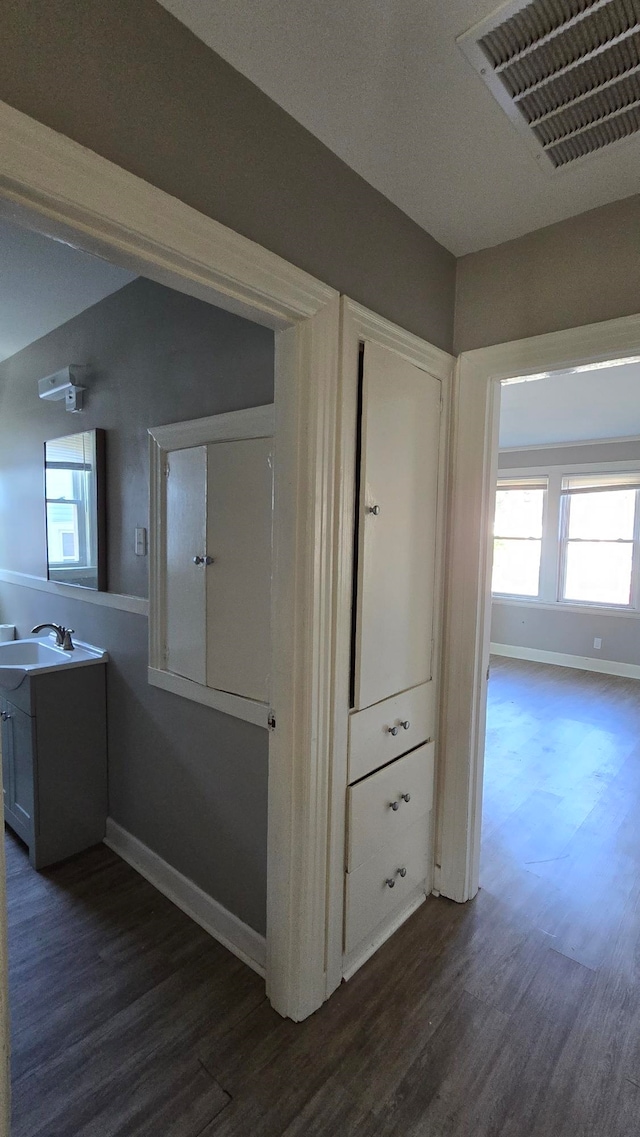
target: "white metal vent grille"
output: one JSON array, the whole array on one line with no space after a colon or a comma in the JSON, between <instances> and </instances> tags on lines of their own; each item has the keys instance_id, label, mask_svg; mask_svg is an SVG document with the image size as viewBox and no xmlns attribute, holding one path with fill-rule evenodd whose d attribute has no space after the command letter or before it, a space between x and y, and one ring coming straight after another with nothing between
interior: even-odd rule
<instances>
[{"instance_id":1,"label":"white metal vent grille","mask_svg":"<svg viewBox=\"0 0 640 1137\"><path fill-rule=\"evenodd\" d=\"M460 46L510 117L556 169L640 131L640 0L535 0L527 4L515 0L458 39Z\"/></svg>"}]
</instances>

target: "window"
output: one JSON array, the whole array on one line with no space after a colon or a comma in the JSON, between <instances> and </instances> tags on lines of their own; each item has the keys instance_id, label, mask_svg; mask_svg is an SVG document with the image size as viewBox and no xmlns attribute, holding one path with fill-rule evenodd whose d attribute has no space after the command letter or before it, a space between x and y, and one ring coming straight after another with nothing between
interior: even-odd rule
<instances>
[{"instance_id":1,"label":"window","mask_svg":"<svg viewBox=\"0 0 640 1137\"><path fill-rule=\"evenodd\" d=\"M561 490L561 585L559 599L570 602L594 603L630 607L633 602L634 563L637 544L638 491L640 486L639 474L615 473L607 475L563 476Z\"/></svg>"},{"instance_id":2,"label":"window","mask_svg":"<svg viewBox=\"0 0 640 1137\"><path fill-rule=\"evenodd\" d=\"M496 496L492 590L496 593L516 596L535 597L539 596L544 504L548 479L537 477L499 481Z\"/></svg>"},{"instance_id":3,"label":"window","mask_svg":"<svg viewBox=\"0 0 640 1137\"><path fill-rule=\"evenodd\" d=\"M557 466L542 470L517 470L498 480L496 497L492 591L495 596L570 606L593 605L640 610L640 469L623 469L621 463L612 463L604 470L582 465L572 472Z\"/></svg>"}]
</instances>

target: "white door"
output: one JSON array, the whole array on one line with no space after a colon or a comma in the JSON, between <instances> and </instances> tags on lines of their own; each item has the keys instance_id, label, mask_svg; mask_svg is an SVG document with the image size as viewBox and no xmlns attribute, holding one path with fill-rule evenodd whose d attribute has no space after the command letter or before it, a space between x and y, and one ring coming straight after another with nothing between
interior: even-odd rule
<instances>
[{"instance_id":1,"label":"white door","mask_svg":"<svg viewBox=\"0 0 640 1137\"><path fill-rule=\"evenodd\" d=\"M208 448L208 552L214 559L207 572L207 686L264 702L269 700L270 625L272 554L273 440L269 437L211 444Z\"/></svg>"},{"instance_id":2,"label":"white door","mask_svg":"<svg viewBox=\"0 0 640 1137\"><path fill-rule=\"evenodd\" d=\"M432 631L435 572L437 491L441 382L386 348L368 342L364 348L362 418L354 706L361 709L431 678Z\"/></svg>"},{"instance_id":3,"label":"white door","mask_svg":"<svg viewBox=\"0 0 640 1137\"><path fill-rule=\"evenodd\" d=\"M166 666L169 671L202 684L206 684L206 567L202 560L195 563L194 558L202 558L206 553L206 519L207 447L202 446L169 452L166 495Z\"/></svg>"}]
</instances>

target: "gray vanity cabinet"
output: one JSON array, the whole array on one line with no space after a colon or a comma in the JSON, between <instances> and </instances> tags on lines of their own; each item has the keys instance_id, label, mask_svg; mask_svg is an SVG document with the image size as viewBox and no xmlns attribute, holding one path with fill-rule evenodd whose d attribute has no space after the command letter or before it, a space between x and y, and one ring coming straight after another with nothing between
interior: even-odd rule
<instances>
[{"instance_id":1,"label":"gray vanity cabinet","mask_svg":"<svg viewBox=\"0 0 640 1137\"><path fill-rule=\"evenodd\" d=\"M106 665L95 665L28 677L13 691L0 690L0 716L5 822L28 844L31 864L38 869L53 864L102 841L104 837L107 811L106 690Z\"/></svg>"},{"instance_id":2,"label":"gray vanity cabinet","mask_svg":"<svg viewBox=\"0 0 640 1137\"><path fill-rule=\"evenodd\" d=\"M0 696L1 742L5 820L28 845L31 841L34 830L34 719L5 698Z\"/></svg>"}]
</instances>

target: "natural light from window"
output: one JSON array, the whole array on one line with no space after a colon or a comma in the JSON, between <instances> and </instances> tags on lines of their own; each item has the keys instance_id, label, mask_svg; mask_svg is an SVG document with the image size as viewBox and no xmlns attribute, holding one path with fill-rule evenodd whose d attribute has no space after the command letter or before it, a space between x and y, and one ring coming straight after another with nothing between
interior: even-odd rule
<instances>
[{"instance_id":1,"label":"natural light from window","mask_svg":"<svg viewBox=\"0 0 640 1137\"><path fill-rule=\"evenodd\" d=\"M529 487L501 486L497 489L494 534L494 550L492 588L493 592L533 597L538 596L541 558L542 526L545 490L542 484Z\"/></svg>"}]
</instances>

